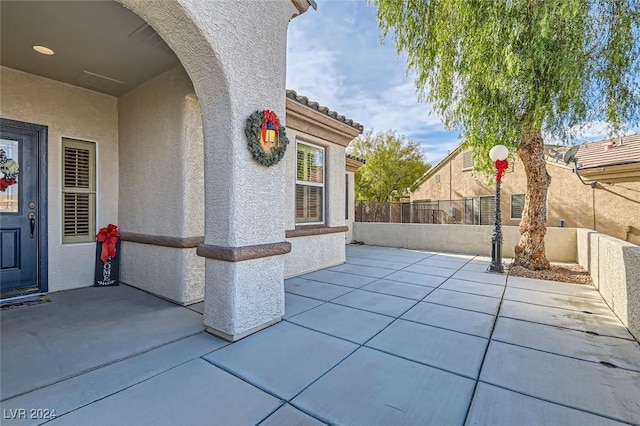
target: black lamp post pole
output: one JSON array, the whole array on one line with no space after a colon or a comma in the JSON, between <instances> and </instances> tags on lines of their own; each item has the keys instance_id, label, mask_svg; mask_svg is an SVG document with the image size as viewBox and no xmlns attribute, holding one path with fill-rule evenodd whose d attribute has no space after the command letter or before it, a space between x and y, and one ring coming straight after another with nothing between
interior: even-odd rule
<instances>
[{"instance_id":1,"label":"black lamp post pole","mask_svg":"<svg viewBox=\"0 0 640 426\"><path fill-rule=\"evenodd\" d=\"M495 214L494 225L494 231L492 239L491 263L488 270L491 272L504 273L504 268L502 262L502 245L503 239L501 229L500 193L501 185L498 178L496 178ZM500 172L498 169L496 176L497 177Z\"/></svg>"}]
</instances>

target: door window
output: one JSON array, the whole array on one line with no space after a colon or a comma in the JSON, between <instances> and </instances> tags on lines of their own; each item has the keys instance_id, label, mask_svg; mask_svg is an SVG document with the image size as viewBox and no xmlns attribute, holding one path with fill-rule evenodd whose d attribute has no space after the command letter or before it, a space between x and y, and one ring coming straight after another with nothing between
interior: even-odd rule
<instances>
[{"instance_id":1,"label":"door window","mask_svg":"<svg viewBox=\"0 0 640 426\"><path fill-rule=\"evenodd\" d=\"M5 213L17 213L20 211L19 188L19 175L20 147L18 141L5 139L0 139L0 212Z\"/></svg>"}]
</instances>

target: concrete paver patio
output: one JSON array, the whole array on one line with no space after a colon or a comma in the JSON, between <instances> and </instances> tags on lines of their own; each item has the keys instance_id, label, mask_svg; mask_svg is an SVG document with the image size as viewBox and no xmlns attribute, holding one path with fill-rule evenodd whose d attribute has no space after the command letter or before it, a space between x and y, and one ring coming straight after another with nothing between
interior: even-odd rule
<instances>
[{"instance_id":1,"label":"concrete paver patio","mask_svg":"<svg viewBox=\"0 0 640 426\"><path fill-rule=\"evenodd\" d=\"M487 274L487 258L365 246L347 246L347 263L285 281L286 312L283 321L231 345L203 331L200 303L185 309L127 286L73 290L49 295L52 302L4 311L0 314L2 336L0 390L3 425L48 423L65 425L124 424L317 425L321 424L368 425L560 425L640 424L640 346L592 287ZM43 418L47 410L55 410L55 419Z\"/></svg>"}]
</instances>

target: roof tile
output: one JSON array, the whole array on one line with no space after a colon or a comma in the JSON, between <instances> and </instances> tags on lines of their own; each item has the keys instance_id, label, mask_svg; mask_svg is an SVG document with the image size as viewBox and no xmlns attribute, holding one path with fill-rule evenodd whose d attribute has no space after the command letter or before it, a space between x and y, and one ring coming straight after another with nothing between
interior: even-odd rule
<instances>
[{"instance_id":1,"label":"roof tile","mask_svg":"<svg viewBox=\"0 0 640 426\"><path fill-rule=\"evenodd\" d=\"M579 169L585 169L633 163L640 163L640 134L636 134L594 142L581 144L576 156Z\"/></svg>"},{"instance_id":2,"label":"roof tile","mask_svg":"<svg viewBox=\"0 0 640 426\"><path fill-rule=\"evenodd\" d=\"M297 94L294 90L286 90L286 97L296 101L301 104L316 110L350 126L362 132L364 128L363 125L345 117L344 115L340 115L336 112L331 110L327 107L323 106L320 106L317 102L311 101L305 96L301 96Z\"/></svg>"}]
</instances>

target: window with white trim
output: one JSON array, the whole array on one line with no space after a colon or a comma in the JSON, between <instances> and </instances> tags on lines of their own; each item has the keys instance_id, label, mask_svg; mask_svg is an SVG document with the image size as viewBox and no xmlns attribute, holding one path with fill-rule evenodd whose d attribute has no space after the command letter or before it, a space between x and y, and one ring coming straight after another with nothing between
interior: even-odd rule
<instances>
[{"instance_id":1,"label":"window with white trim","mask_svg":"<svg viewBox=\"0 0 640 426\"><path fill-rule=\"evenodd\" d=\"M95 241L96 228L95 223L96 178L95 143L71 139L62 138L62 200L63 208L62 213L63 243L82 243Z\"/></svg>"},{"instance_id":2,"label":"window with white trim","mask_svg":"<svg viewBox=\"0 0 640 426\"><path fill-rule=\"evenodd\" d=\"M510 211L510 218L513 220L517 220L522 219L522 216L524 208L525 198L525 194L511 194Z\"/></svg>"},{"instance_id":3,"label":"window with white trim","mask_svg":"<svg viewBox=\"0 0 640 426\"><path fill-rule=\"evenodd\" d=\"M296 224L310 225L311 224L324 224L325 177L325 153L324 148L304 142L297 141L297 148L296 175L296 194L295 198L296 208Z\"/></svg>"}]
</instances>

